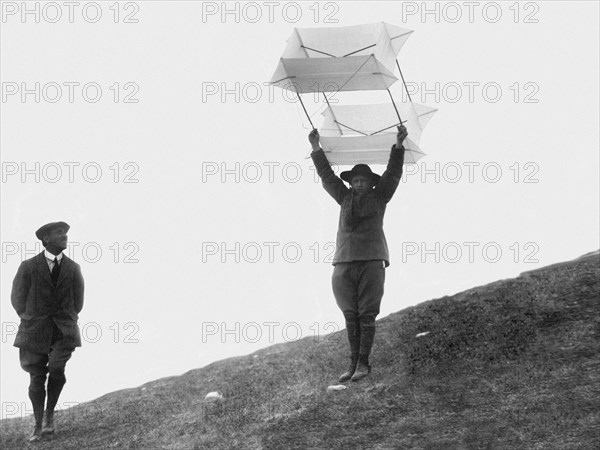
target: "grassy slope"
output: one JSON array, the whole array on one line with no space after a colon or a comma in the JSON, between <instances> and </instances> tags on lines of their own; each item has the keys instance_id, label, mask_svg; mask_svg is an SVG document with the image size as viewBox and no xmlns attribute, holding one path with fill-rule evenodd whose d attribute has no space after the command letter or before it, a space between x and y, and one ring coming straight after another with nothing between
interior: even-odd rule
<instances>
[{"instance_id":1,"label":"grassy slope","mask_svg":"<svg viewBox=\"0 0 600 450\"><path fill-rule=\"evenodd\" d=\"M347 448L499 449L600 448L600 355L598 349L600 326L600 259L597 254L523 274L516 279L504 280L415 306L379 320L372 362L375 371L365 381L349 384L346 391L325 392L347 365L345 330L317 340L310 338L291 343L275 345L247 356L220 361L177 377L161 379L133 389L115 392L59 414L59 434L35 448L223 448ZM1 448L27 448L25 437L31 431L31 417L1 421ZM226 398L222 403L204 403L205 393L220 390ZM426 331L430 334L417 338L415 334Z\"/></svg>"}]
</instances>

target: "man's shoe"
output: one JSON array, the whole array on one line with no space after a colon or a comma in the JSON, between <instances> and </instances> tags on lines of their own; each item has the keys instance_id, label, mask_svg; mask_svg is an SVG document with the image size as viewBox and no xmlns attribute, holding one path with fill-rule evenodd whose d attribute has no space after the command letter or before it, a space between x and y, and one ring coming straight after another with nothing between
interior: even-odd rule
<instances>
[{"instance_id":1,"label":"man's shoe","mask_svg":"<svg viewBox=\"0 0 600 450\"><path fill-rule=\"evenodd\" d=\"M352 360L348 369L348 370L341 375L338 380L339 383L343 383L351 379L351 378L355 372L357 362L356 360Z\"/></svg>"},{"instance_id":2,"label":"man's shoe","mask_svg":"<svg viewBox=\"0 0 600 450\"><path fill-rule=\"evenodd\" d=\"M366 377L370 374L371 370L371 366L370 365L359 362L355 372L354 373L351 377L352 382L353 381L358 381Z\"/></svg>"},{"instance_id":3,"label":"man's shoe","mask_svg":"<svg viewBox=\"0 0 600 450\"><path fill-rule=\"evenodd\" d=\"M38 442L42 440L41 425L36 424L33 431L32 435L29 438L29 442Z\"/></svg>"},{"instance_id":4,"label":"man's shoe","mask_svg":"<svg viewBox=\"0 0 600 450\"><path fill-rule=\"evenodd\" d=\"M55 431L53 414L50 414L46 413L44 426L43 427L41 431L42 435L53 434Z\"/></svg>"}]
</instances>

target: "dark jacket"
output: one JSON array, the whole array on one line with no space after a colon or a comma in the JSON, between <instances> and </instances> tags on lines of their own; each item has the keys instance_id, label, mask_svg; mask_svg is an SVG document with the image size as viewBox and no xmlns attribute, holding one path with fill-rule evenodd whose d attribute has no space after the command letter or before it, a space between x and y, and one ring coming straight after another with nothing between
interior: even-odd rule
<instances>
[{"instance_id":1,"label":"dark jacket","mask_svg":"<svg viewBox=\"0 0 600 450\"><path fill-rule=\"evenodd\" d=\"M63 335L63 345L74 348L81 346L80 332L77 324L78 314L83 307L84 289L84 282L79 265L63 254L60 266L59 277L55 286L52 280L45 256L43 252L21 263L13 282L11 297L11 302L21 321L15 341L14 346L41 353L49 353L54 323L58 326Z\"/></svg>"},{"instance_id":2,"label":"dark jacket","mask_svg":"<svg viewBox=\"0 0 600 450\"><path fill-rule=\"evenodd\" d=\"M378 184L370 191L364 194L357 202L354 198L354 191L346 186L342 180L334 173L322 149L311 154L315 167L325 189L336 201L341 207L337 237L336 248L333 263L367 260L383 260L389 267L389 254L386 240L383 230L383 220L387 204L391 199L401 179L404 157L404 147L397 149L395 145L391 149L390 157L387 167Z\"/></svg>"}]
</instances>

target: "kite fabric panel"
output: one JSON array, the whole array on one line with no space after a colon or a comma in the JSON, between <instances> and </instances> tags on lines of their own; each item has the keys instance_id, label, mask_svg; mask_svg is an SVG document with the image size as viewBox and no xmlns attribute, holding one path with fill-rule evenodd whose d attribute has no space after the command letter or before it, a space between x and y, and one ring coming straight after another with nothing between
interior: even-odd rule
<instances>
[{"instance_id":1,"label":"kite fabric panel","mask_svg":"<svg viewBox=\"0 0 600 450\"><path fill-rule=\"evenodd\" d=\"M352 55L372 55L391 72L395 71L396 57L413 30L404 29L384 22L340 27L316 28L295 28L288 41L282 56L284 59L291 58L324 58L333 57L340 58Z\"/></svg>"},{"instance_id":2,"label":"kite fabric panel","mask_svg":"<svg viewBox=\"0 0 600 450\"><path fill-rule=\"evenodd\" d=\"M389 150L396 141L396 136L399 119L392 104L368 104L366 105L330 105L323 113L325 118L320 131L321 142L323 149L327 151L328 158L332 163L341 164L375 163L386 164L389 157ZM408 137L405 141L405 164L414 163L424 155L419 146L423 129L437 109L414 103L399 103L398 109L408 132Z\"/></svg>"},{"instance_id":3,"label":"kite fabric panel","mask_svg":"<svg viewBox=\"0 0 600 450\"><path fill-rule=\"evenodd\" d=\"M321 136L320 141L321 145L330 163L340 165L371 164L387 164L389 159L391 147L396 143L396 132L392 133L380 133L375 135L365 136ZM416 143L409 138L405 138L404 145L406 149L405 155L404 164L414 164L425 155Z\"/></svg>"},{"instance_id":4,"label":"kite fabric panel","mask_svg":"<svg viewBox=\"0 0 600 450\"><path fill-rule=\"evenodd\" d=\"M388 132L395 131L395 127L399 125L399 119L393 104L386 103L384 104L350 105L329 105L322 114L325 118L320 129L321 136L368 135L386 131ZM418 144L424 127L429 121L436 109L416 103L396 103L398 111L411 139Z\"/></svg>"},{"instance_id":5,"label":"kite fabric panel","mask_svg":"<svg viewBox=\"0 0 600 450\"><path fill-rule=\"evenodd\" d=\"M415 110L418 117L419 122L422 128L426 128L425 127L433 116L437 109L418 103L411 103Z\"/></svg>"},{"instance_id":6,"label":"kite fabric panel","mask_svg":"<svg viewBox=\"0 0 600 450\"><path fill-rule=\"evenodd\" d=\"M365 56L351 56L344 58L313 59L295 58L281 59L270 83L282 88L301 94L306 93L369 90L385 90L399 79L382 65L371 55Z\"/></svg>"},{"instance_id":7,"label":"kite fabric panel","mask_svg":"<svg viewBox=\"0 0 600 450\"><path fill-rule=\"evenodd\" d=\"M288 40L282 57L270 83L298 93L368 90L386 90L398 79L394 74L397 55L412 31L381 22L379 23L330 28L296 28Z\"/></svg>"}]
</instances>

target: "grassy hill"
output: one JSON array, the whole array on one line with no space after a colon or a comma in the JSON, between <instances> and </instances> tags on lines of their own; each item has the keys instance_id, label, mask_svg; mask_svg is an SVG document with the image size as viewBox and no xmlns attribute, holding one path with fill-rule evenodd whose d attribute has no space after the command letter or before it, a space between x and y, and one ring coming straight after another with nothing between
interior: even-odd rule
<instances>
[{"instance_id":1,"label":"grassy hill","mask_svg":"<svg viewBox=\"0 0 600 450\"><path fill-rule=\"evenodd\" d=\"M571 261L524 273L516 279L503 280L450 296L425 302L379 320L372 360L373 374L361 382L348 384L347 390L327 393L326 389L347 366L345 330L318 339L306 338L296 342L275 345L250 355L220 361L180 376L161 379L136 388L115 392L58 414L58 435L34 447L42 449L124 448L219 449L244 448L284 449L293 448L328 449L370 448L375 449L600 449L600 255L595 252ZM32 428L32 418L1 421L1 448L29 448L25 440ZM210 403L203 400L209 391L221 391L225 400Z\"/></svg>"}]
</instances>

